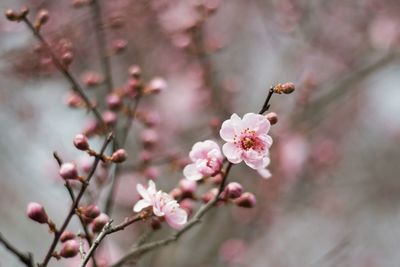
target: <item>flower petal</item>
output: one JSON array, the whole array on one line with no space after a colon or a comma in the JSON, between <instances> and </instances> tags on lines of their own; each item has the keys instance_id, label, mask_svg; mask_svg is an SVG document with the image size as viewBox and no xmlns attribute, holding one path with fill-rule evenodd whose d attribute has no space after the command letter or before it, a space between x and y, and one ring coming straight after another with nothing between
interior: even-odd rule
<instances>
[{"instance_id":1,"label":"flower petal","mask_svg":"<svg viewBox=\"0 0 400 267\"><path fill-rule=\"evenodd\" d=\"M203 177L204 176L200 173L199 172L196 167L196 164L190 164L184 167L186 168L183 169L183 173L186 178L186 179L194 181L201 180Z\"/></svg>"},{"instance_id":2,"label":"flower petal","mask_svg":"<svg viewBox=\"0 0 400 267\"><path fill-rule=\"evenodd\" d=\"M236 164L241 162L242 161L241 156L241 151L237 146L232 143L228 143L224 144L222 149L224 154L230 162Z\"/></svg>"},{"instance_id":3,"label":"flower petal","mask_svg":"<svg viewBox=\"0 0 400 267\"><path fill-rule=\"evenodd\" d=\"M152 205L152 203L147 201L143 199L142 199L138 201L135 205L133 209L134 212L139 212L145 208L146 208Z\"/></svg>"},{"instance_id":4,"label":"flower petal","mask_svg":"<svg viewBox=\"0 0 400 267\"><path fill-rule=\"evenodd\" d=\"M271 172L268 169L264 168L260 168L262 169L257 169L257 171L260 175L262 177L266 179L270 178L272 176Z\"/></svg>"}]
</instances>

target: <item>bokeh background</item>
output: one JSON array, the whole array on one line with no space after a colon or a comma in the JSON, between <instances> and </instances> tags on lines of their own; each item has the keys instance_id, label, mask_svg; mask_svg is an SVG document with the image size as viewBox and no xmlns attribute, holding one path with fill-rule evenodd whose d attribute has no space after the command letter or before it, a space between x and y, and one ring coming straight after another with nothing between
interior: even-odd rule
<instances>
[{"instance_id":1,"label":"bokeh background","mask_svg":"<svg viewBox=\"0 0 400 267\"><path fill-rule=\"evenodd\" d=\"M224 0L219 1L157 0L100 0L109 51L118 39L128 42L125 51L119 54L110 53L114 86L121 86L126 82L128 66L140 64L145 80L159 75L168 82L168 90L145 101L140 105L140 111L158 113L161 121L155 128L159 140L156 151L160 156L172 153L187 156L193 143L210 137L222 143L212 125L236 112L241 115L259 110L271 85L292 80L297 90L290 96L273 96L271 110L279 115L279 122L271 130L274 141L271 151L271 179L264 180L246 166L234 167L230 180L241 181L246 190L257 194L257 207L246 210L231 205L220 207L207 215L202 223L181 239L178 243L146 255L136 266L181 266L190 267L255 266L291 267L307 266L398 267L400 263L400 60L400 2L396 0L309 0ZM68 195L57 175L57 165L51 154L55 150L67 160L76 160L82 155L73 148L71 141L75 134L80 133L91 116L82 110L72 110L64 104L69 85L45 57L34 52L37 42L24 25L7 21L2 16L0 25L0 231L21 250L32 251L37 259L42 259L52 239L46 228L27 219L25 213L27 203L31 201L42 203L53 220L60 223L66 214L69 203ZM78 79L87 71L101 72L91 7L84 3L79 7L76 1L25 0L19 1L1 0L0 10L28 5L32 14L43 8L50 10L50 21L42 30L43 35L55 45L63 38L72 41L75 59L70 69ZM127 146L130 156L119 187L114 212L116 220L129 216L136 197L135 183L147 181L145 176L156 173L157 184L166 191L172 189L182 176L181 170L167 164L150 166L149 172L130 169L141 150L140 137L146 127L136 121L129 134ZM104 255L112 262L119 258L149 226L144 223L111 237L105 246ZM17 260L0 245L0 266L21 266ZM88 94L101 100L105 91L100 87L88 90ZM77 266L77 261L51 261L50 266ZM169 234L166 226L152 236L154 240ZM203 20L198 4L202 2L210 14ZM91 144L99 146L102 139L94 138ZM78 232L79 225L74 221L70 228ZM194 35L191 30L196 23L200 23Z\"/></svg>"}]
</instances>

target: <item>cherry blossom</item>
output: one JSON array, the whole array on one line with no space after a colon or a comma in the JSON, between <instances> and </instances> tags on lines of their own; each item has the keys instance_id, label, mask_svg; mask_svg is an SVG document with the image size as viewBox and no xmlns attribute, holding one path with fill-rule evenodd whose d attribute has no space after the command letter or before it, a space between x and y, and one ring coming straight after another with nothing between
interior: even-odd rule
<instances>
[{"instance_id":1,"label":"cherry blossom","mask_svg":"<svg viewBox=\"0 0 400 267\"><path fill-rule=\"evenodd\" d=\"M259 170L266 176L267 172L261 169L267 167L270 161L269 156L269 149L272 144L272 139L268 134L271 125L268 119L263 115L251 113L246 113L242 120L237 114L233 114L230 119L224 121L221 127L220 134L221 138L226 142L223 146L222 150L224 154L230 162L236 164L243 161L250 167L254 169Z\"/></svg>"},{"instance_id":2,"label":"cherry blossom","mask_svg":"<svg viewBox=\"0 0 400 267\"><path fill-rule=\"evenodd\" d=\"M193 163L186 166L183 171L185 177L189 180L195 181L207 177L216 175L220 171L223 161L223 156L219 147L218 144L211 140L207 140L202 142L198 142L193 145L192 149L189 154L189 156Z\"/></svg>"},{"instance_id":3,"label":"cherry blossom","mask_svg":"<svg viewBox=\"0 0 400 267\"><path fill-rule=\"evenodd\" d=\"M146 189L140 184L137 185L137 190L141 196L143 198L137 202L133 208L134 212L139 212L148 207L152 207L153 214L159 217L163 217L170 226L175 229L181 229L185 223L186 225L188 215L186 211L180 207L179 203L168 194L159 190L157 192L155 184L151 179L148 184L148 188Z\"/></svg>"}]
</instances>

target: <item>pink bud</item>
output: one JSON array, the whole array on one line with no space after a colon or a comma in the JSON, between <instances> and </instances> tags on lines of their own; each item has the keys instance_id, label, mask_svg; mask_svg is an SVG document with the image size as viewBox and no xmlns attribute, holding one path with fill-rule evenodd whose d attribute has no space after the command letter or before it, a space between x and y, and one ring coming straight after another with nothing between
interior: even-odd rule
<instances>
[{"instance_id":1,"label":"pink bud","mask_svg":"<svg viewBox=\"0 0 400 267\"><path fill-rule=\"evenodd\" d=\"M142 150L139 155L140 161L144 163L147 163L151 161L154 157L153 153L151 151L147 150Z\"/></svg>"},{"instance_id":2,"label":"pink bud","mask_svg":"<svg viewBox=\"0 0 400 267\"><path fill-rule=\"evenodd\" d=\"M169 194L172 198L176 199L180 199L182 196L182 190L179 188L174 188Z\"/></svg>"},{"instance_id":3,"label":"pink bud","mask_svg":"<svg viewBox=\"0 0 400 267\"><path fill-rule=\"evenodd\" d=\"M210 190L204 194L201 198L203 202L203 203L207 203L216 197L218 193L218 189L216 188L214 188Z\"/></svg>"},{"instance_id":4,"label":"pink bud","mask_svg":"<svg viewBox=\"0 0 400 267\"><path fill-rule=\"evenodd\" d=\"M78 176L78 172L75 164L73 163L63 163L60 168L59 173L62 178L67 180L68 179L76 179Z\"/></svg>"},{"instance_id":5,"label":"pink bud","mask_svg":"<svg viewBox=\"0 0 400 267\"><path fill-rule=\"evenodd\" d=\"M44 224L48 222L48 217L46 212L43 206L39 204L34 202L30 202L27 207L27 214L29 218L41 224Z\"/></svg>"},{"instance_id":6,"label":"pink bud","mask_svg":"<svg viewBox=\"0 0 400 267\"><path fill-rule=\"evenodd\" d=\"M63 243L67 241L75 238L76 236L75 234L69 231L64 231L60 237L60 241Z\"/></svg>"},{"instance_id":7,"label":"pink bud","mask_svg":"<svg viewBox=\"0 0 400 267\"><path fill-rule=\"evenodd\" d=\"M40 10L37 16L37 20L40 25L42 25L46 23L47 23L47 22L49 18L49 12L47 10L43 9L41 10Z\"/></svg>"},{"instance_id":8,"label":"pink bud","mask_svg":"<svg viewBox=\"0 0 400 267\"><path fill-rule=\"evenodd\" d=\"M123 39L117 39L119 40L114 40L112 44L112 48L114 52L115 53L117 54L122 52L126 49L127 45L127 41Z\"/></svg>"},{"instance_id":9,"label":"pink bud","mask_svg":"<svg viewBox=\"0 0 400 267\"><path fill-rule=\"evenodd\" d=\"M65 102L69 107L76 108L81 106L83 102L80 96L74 93L71 93L66 97Z\"/></svg>"},{"instance_id":10,"label":"pink bud","mask_svg":"<svg viewBox=\"0 0 400 267\"><path fill-rule=\"evenodd\" d=\"M111 157L111 161L115 163L121 163L125 161L127 157L128 156L126 151L123 149L119 149L113 153Z\"/></svg>"},{"instance_id":11,"label":"pink bud","mask_svg":"<svg viewBox=\"0 0 400 267\"><path fill-rule=\"evenodd\" d=\"M99 208L95 205L93 204L85 207L81 207L80 210L82 215L91 219L94 219L99 216L101 212Z\"/></svg>"},{"instance_id":12,"label":"pink bud","mask_svg":"<svg viewBox=\"0 0 400 267\"><path fill-rule=\"evenodd\" d=\"M241 207L247 208L251 208L255 206L256 204L256 200L255 195L249 192L244 192L239 198L235 199L234 203L238 206Z\"/></svg>"},{"instance_id":13,"label":"pink bud","mask_svg":"<svg viewBox=\"0 0 400 267\"><path fill-rule=\"evenodd\" d=\"M228 184L225 189L225 196L228 198L235 199L241 196L243 191L243 189L242 185L236 182L232 182Z\"/></svg>"},{"instance_id":14,"label":"pink bud","mask_svg":"<svg viewBox=\"0 0 400 267\"><path fill-rule=\"evenodd\" d=\"M93 220L92 227L92 231L95 233L101 232L101 231L105 225L109 222L110 219L109 216L104 213L101 213L100 215Z\"/></svg>"},{"instance_id":15,"label":"pink bud","mask_svg":"<svg viewBox=\"0 0 400 267\"><path fill-rule=\"evenodd\" d=\"M103 119L106 124L111 126L115 124L117 120L117 114L111 111L105 111L102 116Z\"/></svg>"},{"instance_id":16,"label":"pink bud","mask_svg":"<svg viewBox=\"0 0 400 267\"><path fill-rule=\"evenodd\" d=\"M88 140L86 136L82 134L79 134L75 136L73 142L76 148L80 150L87 150L89 149L89 145Z\"/></svg>"},{"instance_id":17,"label":"pink bud","mask_svg":"<svg viewBox=\"0 0 400 267\"><path fill-rule=\"evenodd\" d=\"M59 255L64 258L70 258L76 256L79 252L80 247L78 242L75 240L69 240L64 243L60 252Z\"/></svg>"},{"instance_id":18,"label":"pink bud","mask_svg":"<svg viewBox=\"0 0 400 267\"><path fill-rule=\"evenodd\" d=\"M217 185L221 184L222 180L223 180L223 176L220 174L218 174L214 176L209 178L209 179L213 184Z\"/></svg>"},{"instance_id":19,"label":"pink bud","mask_svg":"<svg viewBox=\"0 0 400 267\"><path fill-rule=\"evenodd\" d=\"M158 113L156 112L145 112L141 118L142 122L148 127L153 127L159 124L160 122L160 117Z\"/></svg>"},{"instance_id":20,"label":"pink bud","mask_svg":"<svg viewBox=\"0 0 400 267\"><path fill-rule=\"evenodd\" d=\"M106 97L106 99L107 105L110 110L117 110L122 106L122 102L121 97L115 94L111 94Z\"/></svg>"},{"instance_id":21,"label":"pink bud","mask_svg":"<svg viewBox=\"0 0 400 267\"><path fill-rule=\"evenodd\" d=\"M102 81L102 77L98 74L94 72L88 72L84 74L82 79L84 84L88 87L93 87L99 85Z\"/></svg>"},{"instance_id":22,"label":"pink bud","mask_svg":"<svg viewBox=\"0 0 400 267\"><path fill-rule=\"evenodd\" d=\"M183 197L193 197L193 196L197 189L197 185L196 181L189 180L185 179L183 179L179 182L179 186L182 191Z\"/></svg>"},{"instance_id":23,"label":"pink bud","mask_svg":"<svg viewBox=\"0 0 400 267\"><path fill-rule=\"evenodd\" d=\"M148 179L152 180L156 180L159 177L160 173L159 169L157 167L153 166L151 166L147 167L143 172L143 175Z\"/></svg>"},{"instance_id":24,"label":"pink bud","mask_svg":"<svg viewBox=\"0 0 400 267\"><path fill-rule=\"evenodd\" d=\"M128 71L130 76L136 79L139 79L141 75L141 68L137 65L132 65L129 69Z\"/></svg>"},{"instance_id":25,"label":"pink bud","mask_svg":"<svg viewBox=\"0 0 400 267\"><path fill-rule=\"evenodd\" d=\"M84 135L89 136L93 136L91 135L95 134L98 129L98 125L97 121L92 120L94 121L89 121L85 127L83 131Z\"/></svg>"},{"instance_id":26,"label":"pink bud","mask_svg":"<svg viewBox=\"0 0 400 267\"><path fill-rule=\"evenodd\" d=\"M187 198L183 200L179 203L181 208L185 210L188 214L189 216L193 213L194 207L194 205L193 200Z\"/></svg>"},{"instance_id":27,"label":"pink bud","mask_svg":"<svg viewBox=\"0 0 400 267\"><path fill-rule=\"evenodd\" d=\"M155 77L150 81L148 85L147 90L150 93L159 93L166 90L167 88L167 84L165 80L163 78L159 77Z\"/></svg>"},{"instance_id":28,"label":"pink bud","mask_svg":"<svg viewBox=\"0 0 400 267\"><path fill-rule=\"evenodd\" d=\"M277 123L278 121L278 117L276 113L272 112L271 112L267 114L266 117L269 121L271 125L273 125Z\"/></svg>"},{"instance_id":29,"label":"pink bud","mask_svg":"<svg viewBox=\"0 0 400 267\"><path fill-rule=\"evenodd\" d=\"M144 145L148 147L154 146L159 140L159 136L158 134L155 130L151 129L145 129L141 134L141 138Z\"/></svg>"},{"instance_id":30,"label":"pink bud","mask_svg":"<svg viewBox=\"0 0 400 267\"><path fill-rule=\"evenodd\" d=\"M64 52L66 53L62 54L61 59L64 65L68 66L71 65L72 61L73 63L73 56L72 52Z\"/></svg>"}]
</instances>

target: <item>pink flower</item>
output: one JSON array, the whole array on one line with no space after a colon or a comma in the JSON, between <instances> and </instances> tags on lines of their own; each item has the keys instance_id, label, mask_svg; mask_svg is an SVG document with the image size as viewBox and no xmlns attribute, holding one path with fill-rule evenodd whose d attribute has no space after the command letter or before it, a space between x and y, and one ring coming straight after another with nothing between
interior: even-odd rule
<instances>
[{"instance_id":1,"label":"pink flower","mask_svg":"<svg viewBox=\"0 0 400 267\"><path fill-rule=\"evenodd\" d=\"M242 120L237 114L233 114L229 120L224 121L221 127L220 135L223 140L227 142L223 146L222 150L224 154L230 162L236 164L244 161L250 167L257 170L263 169L270 163L269 154L269 149L272 144L272 139L268 134L271 125L267 118L262 115L251 113L246 113Z\"/></svg>"},{"instance_id":2,"label":"pink flower","mask_svg":"<svg viewBox=\"0 0 400 267\"><path fill-rule=\"evenodd\" d=\"M186 211L182 209L177 201L173 199L170 195L166 193L161 191L157 191L154 182L150 180L147 189L146 189L140 184L137 185L137 190L141 196L143 198L137 202L133 208L134 212L139 212L145 208L152 207L153 214L159 217L164 217L167 222L172 228L177 229L181 229L185 223L186 225L188 215Z\"/></svg>"},{"instance_id":3,"label":"pink flower","mask_svg":"<svg viewBox=\"0 0 400 267\"><path fill-rule=\"evenodd\" d=\"M198 142L193 145L192 149L189 154L190 158L193 163L186 166L183 171L184 176L189 180L193 180L194 181L199 180L205 177L212 176L216 175L220 170L223 162L223 156L219 147L218 144L211 140L207 140L202 142Z\"/></svg>"}]
</instances>

